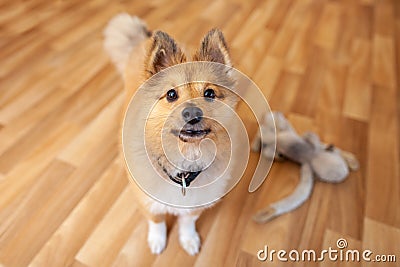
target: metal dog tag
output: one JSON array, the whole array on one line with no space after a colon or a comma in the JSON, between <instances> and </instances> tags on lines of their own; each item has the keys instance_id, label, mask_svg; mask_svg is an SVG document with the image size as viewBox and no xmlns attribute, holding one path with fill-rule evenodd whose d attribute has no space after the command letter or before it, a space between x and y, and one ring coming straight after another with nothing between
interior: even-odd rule
<instances>
[{"instance_id":1,"label":"metal dog tag","mask_svg":"<svg viewBox=\"0 0 400 267\"><path fill-rule=\"evenodd\" d=\"M185 174L187 175L182 175L182 195L185 196L186 194L186 189L187 187L186 182L185 178L186 179L189 177L190 173Z\"/></svg>"},{"instance_id":2,"label":"metal dog tag","mask_svg":"<svg viewBox=\"0 0 400 267\"><path fill-rule=\"evenodd\" d=\"M187 178L183 177L182 180L182 195L185 196L186 194L186 183L185 179Z\"/></svg>"}]
</instances>

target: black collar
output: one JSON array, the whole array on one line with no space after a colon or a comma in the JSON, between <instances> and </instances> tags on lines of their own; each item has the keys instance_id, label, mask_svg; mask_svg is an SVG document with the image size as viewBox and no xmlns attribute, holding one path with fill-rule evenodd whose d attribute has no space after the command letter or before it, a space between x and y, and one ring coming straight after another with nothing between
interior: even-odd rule
<instances>
[{"instance_id":1,"label":"black collar","mask_svg":"<svg viewBox=\"0 0 400 267\"><path fill-rule=\"evenodd\" d=\"M171 175L161 163L159 159L158 160L158 164L172 181L182 186L183 186L182 179L183 181L183 177L185 177L185 180L186 186L189 186L192 181L201 173L201 171L191 172L184 172L178 173L175 177Z\"/></svg>"},{"instance_id":2,"label":"black collar","mask_svg":"<svg viewBox=\"0 0 400 267\"><path fill-rule=\"evenodd\" d=\"M176 183L182 186L183 185L182 182L183 177L187 177L185 179L186 186L189 186L192 181L201 173L201 171L193 172L182 172L177 174L176 177L174 177L170 174L168 172L164 167L162 167L164 172L165 172L170 179L171 180Z\"/></svg>"}]
</instances>

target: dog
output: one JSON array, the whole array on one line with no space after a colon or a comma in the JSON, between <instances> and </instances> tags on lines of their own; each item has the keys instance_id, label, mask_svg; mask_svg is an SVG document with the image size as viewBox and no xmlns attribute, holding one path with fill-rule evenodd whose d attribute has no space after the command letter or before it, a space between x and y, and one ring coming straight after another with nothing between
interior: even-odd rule
<instances>
[{"instance_id":1,"label":"dog","mask_svg":"<svg viewBox=\"0 0 400 267\"><path fill-rule=\"evenodd\" d=\"M181 187L184 194L186 188L193 186L199 186L212 182L218 171L229 157L230 144L228 131L214 120L208 118L217 118L226 125L230 125L230 117L220 113L219 109L213 106L218 101L234 109L237 105L239 98L235 93L223 86L201 82L182 84L174 80L178 78L171 74L167 82L155 79L155 84L163 93L156 102L146 123L146 141L149 159L161 177ZM110 20L104 31L104 46L110 58L123 78L126 94L125 111L130 100L142 83L170 67L189 62L211 62L223 64L229 69L232 65L227 46L223 34L218 29L213 29L208 32L200 43L200 47L190 58L169 34L161 31L149 31L145 23L138 17L123 13L117 15ZM165 249L167 241L167 233L165 217L168 213L178 217L179 231L179 240L182 247L188 254L193 255L198 254L200 247L200 237L196 230L195 223L204 209L213 206L215 202L201 207L189 208L182 208L170 206L157 201L150 197L140 189L138 185L132 183L138 206L148 221L148 244L153 254L159 254ZM210 165L206 166L205 160L197 160L201 154L200 143L206 139L210 139L217 145L218 151ZM191 72L203 72L217 78L227 86L234 86L235 81L229 71L208 70L200 68ZM187 160L177 163L183 166L176 166L164 153L165 146L174 146L179 145L179 150ZM210 194L218 194L227 187L229 175L211 187ZM179 79L188 80L193 73L187 72L179 73ZM163 132L171 141L163 144L160 137Z\"/></svg>"}]
</instances>

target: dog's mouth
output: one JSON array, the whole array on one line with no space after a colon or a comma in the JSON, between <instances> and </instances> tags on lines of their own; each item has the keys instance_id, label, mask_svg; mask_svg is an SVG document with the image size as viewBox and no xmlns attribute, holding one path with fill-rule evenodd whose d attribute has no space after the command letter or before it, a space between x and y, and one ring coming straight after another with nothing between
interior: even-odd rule
<instances>
[{"instance_id":1,"label":"dog's mouth","mask_svg":"<svg viewBox=\"0 0 400 267\"><path fill-rule=\"evenodd\" d=\"M198 129L184 128L180 130L172 130L172 133L180 139L185 142L187 142L193 140L203 139L205 136L211 132L211 129Z\"/></svg>"}]
</instances>

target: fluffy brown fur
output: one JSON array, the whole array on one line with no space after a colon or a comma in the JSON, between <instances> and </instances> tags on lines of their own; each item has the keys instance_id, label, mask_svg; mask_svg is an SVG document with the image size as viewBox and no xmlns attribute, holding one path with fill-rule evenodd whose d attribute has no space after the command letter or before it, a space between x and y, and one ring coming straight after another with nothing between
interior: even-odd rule
<instances>
[{"instance_id":1,"label":"fluffy brown fur","mask_svg":"<svg viewBox=\"0 0 400 267\"><path fill-rule=\"evenodd\" d=\"M164 153L163 148L168 150L170 146L178 146L180 151L188 160L182 160L178 163L179 167L195 172L203 169L207 160L192 162L201 156L200 143L204 138L183 138L172 135L185 125L180 111L190 105L195 105L203 110L204 118L197 124L190 127L194 129L209 129L208 137L218 146L216 157L211 166L202 172L204 177L193 181L193 185L201 185L211 182L229 158L230 148L229 129L224 129L221 125L229 125L230 118L221 113L222 105L211 106L204 97L204 90L212 88L215 92L215 99L234 109L239 98L225 87L232 88L235 83L229 73L229 66L217 67L205 64L202 68L188 68L178 72L171 72L167 75L155 75L162 70L175 65L189 61L186 55L173 38L166 33L159 31L154 32L149 39L147 29L143 27L144 23L137 18L122 13L111 20L105 31L105 38L106 48L114 62L120 69L123 75L127 94L125 109L137 88L147 79L152 78L148 84L148 100L155 103L145 126L145 140L148 153L153 165L162 176L168 180L168 174L174 176L181 171L169 162ZM166 238L164 217L166 213L172 213L179 216L181 245L190 254L195 254L199 251L200 241L194 225L197 218L201 214L202 208L190 209L182 209L170 207L155 201L142 192L135 183L132 183L141 209L149 221L149 245L153 253L159 253L165 248ZM218 30L214 29L205 35L198 50L194 54L190 61L204 61L220 63L231 66L228 49L222 33ZM171 102L166 99L166 92L173 87L180 97L175 101ZM162 143L161 137L163 133L174 139L170 142ZM128 31L134 26L137 30L136 34ZM203 81L215 80L217 84L210 84ZM157 92L161 90L163 94L154 94L153 90ZM198 81L194 83L186 83L193 80ZM123 51L129 51L124 57ZM178 160L180 155L175 155Z\"/></svg>"}]
</instances>

